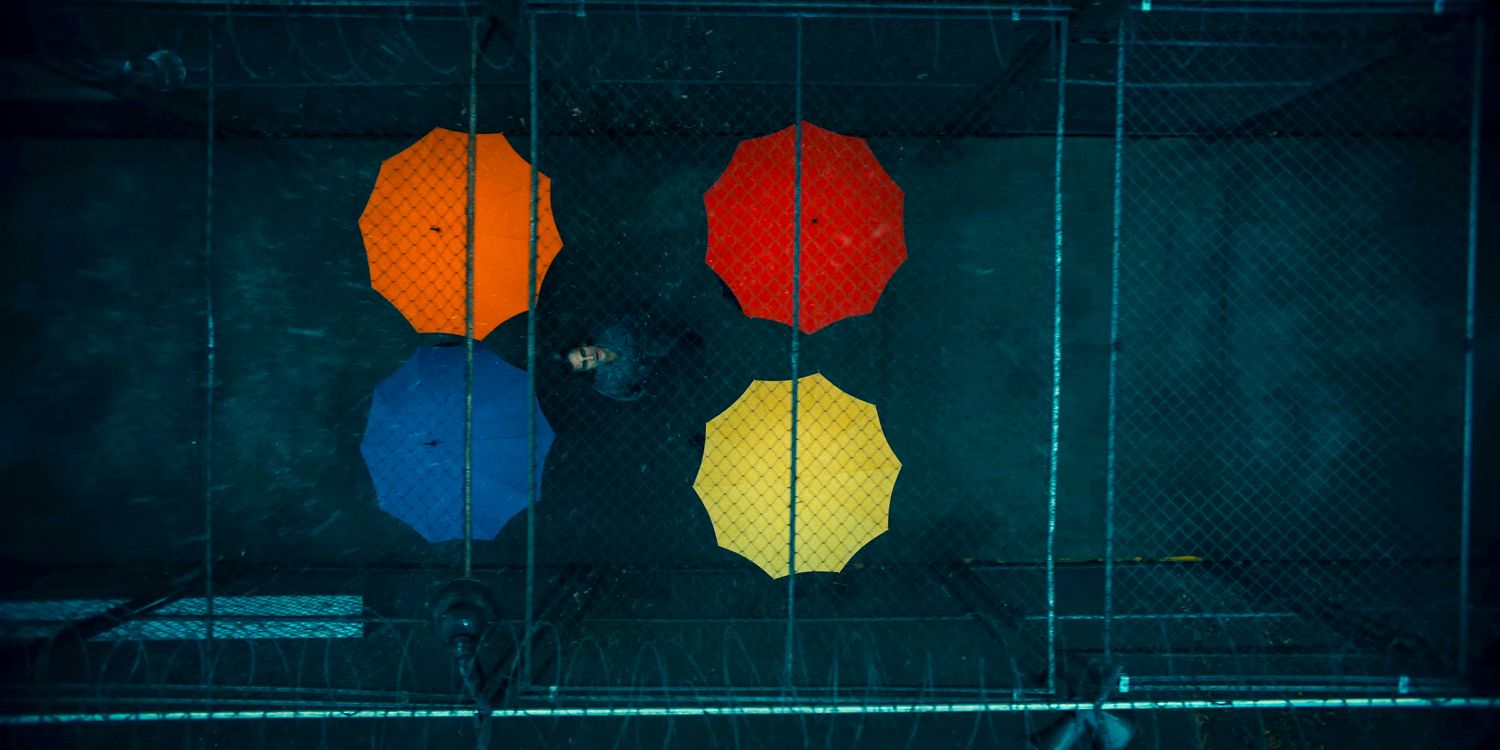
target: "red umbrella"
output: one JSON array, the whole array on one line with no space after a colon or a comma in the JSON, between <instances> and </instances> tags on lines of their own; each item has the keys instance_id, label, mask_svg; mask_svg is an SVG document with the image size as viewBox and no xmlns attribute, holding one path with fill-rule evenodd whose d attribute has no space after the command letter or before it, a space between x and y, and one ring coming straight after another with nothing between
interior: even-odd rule
<instances>
[{"instance_id":1,"label":"red umbrella","mask_svg":"<svg viewBox=\"0 0 1500 750\"><path fill-rule=\"evenodd\" d=\"M864 139L841 135L805 122L802 127L800 329L809 334L843 318L872 312L884 287L906 256L902 218L904 194L877 161ZM794 235L795 127L789 127L773 134L741 142L726 171L705 195L709 232L707 262L733 290L746 315L792 324L792 280Z\"/></svg>"}]
</instances>

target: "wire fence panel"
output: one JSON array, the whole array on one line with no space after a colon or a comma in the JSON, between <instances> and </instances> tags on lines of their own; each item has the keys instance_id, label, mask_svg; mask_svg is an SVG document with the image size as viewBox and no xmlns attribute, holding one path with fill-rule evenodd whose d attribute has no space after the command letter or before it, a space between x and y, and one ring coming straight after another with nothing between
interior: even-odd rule
<instances>
[{"instance_id":1,"label":"wire fence panel","mask_svg":"<svg viewBox=\"0 0 1500 750\"><path fill-rule=\"evenodd\" d=\"M1329 673L1453 675L1456 671L1461 506L1464 342L1469 94L1474 37L1466 25L1436 26L1398 43L1377 23L1291 17L1281 26L1279 47L1213 46L1176 28L1140 22L1125 30L1119 244L1116 556L1185 556L1180 575L1214 584L1234 598L1214 602L1161 576L1115 575L1112 614L1287 610L1325 632L1292 637L1268 626L1237 650L1282 646L1322 650L1340 637L1355 650L1327 654ZM1408 113L1386 94L1421 87L1442 103ZM1203 638L1224 626L1206 620Z\"/></svg>"},{"instance_id":2,"label":"wire fence panel","mask_svg":"<svg viewBox=\"0 0 1500 750\"><path fill-rule=\"evenodd\" d=\"M924 134L994 131L987 107L959 109L922 82L943 75L946 86L975 90L996 74L996 44L1049 39L1050 22L923 23L921 70L856 66L834 44L853 35L888 48L899 27L889 19L739 19L539 16L541 168L550 173L575 224L562 226L566 246L539 300L539 337L556 363L574 346L624 350L631 369L569 376L571 364L541 369L544 410L558 423L584 425L558 445L578 469L550 466L549 491L568 498L538 515L538 563L605 561L639 570L631 584L632 600L638 614L667 611L661 626L625 632L621 613L590 609L573 644L559 630L560 648L589 651L602 639L653 667L661 689L721 681L703 675L751 669L733 684L834 692L844 689L919 691L936 684L1018 689L1017 674L1045 672L1045 650L1023 655L1006 643L1028 635L989 633L949 587L959 557L1044 556L1046 469L1039 456L1012 448L1022 440L1046 442L1047 381L1023 371L1006 374L1027 398L994 400L993 383L949 376L1006 357L1050 356L1050 196L1034 194L1040 223L1014 222L1038 242L997 259L983 246L952 271L957 239L941 208L976 179L948 154L935 166ZM1013 326L1034 335L1003 352L970 343L1011 316L1037 315L1037 326ZM1045 611L1042 580L998 576L1004 590L978 594ZM935 608L949 612L948 631L904 645L912 619ZM976 301L965 312L941 302L956 286L973 285ZM1023 201L1026 177L981 172L981 185L1008 178ZM1023 148L1051 173L1050 140ZM970 153L999 165L1009 152L975 144ZM733 614L716 611L714 589L734 591ZM876 666L874 652L888 644L911 652ZM625 115L655 120L647 134L616 123ZM971 457L975 448L1019 466L1014 472ZM1019 292L995 301L984 282L997 279ZM710 569L684 577L651 571L666 565ZM614 681L637 680L638 669L613 667ZM723 50L752 43L761 53L730 57ZM988 235L1000 226L969 222L969 230ZM862 112L878 112L886 125L871 125ZM575 653L590 673L592 653Z\"/></svg>"}]
</instances>

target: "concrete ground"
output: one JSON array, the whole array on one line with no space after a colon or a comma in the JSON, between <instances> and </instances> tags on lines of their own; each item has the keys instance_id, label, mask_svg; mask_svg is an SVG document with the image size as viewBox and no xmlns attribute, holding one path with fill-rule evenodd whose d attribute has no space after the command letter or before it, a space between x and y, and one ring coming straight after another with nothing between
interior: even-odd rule
<instances>
[{"instance_id":1,"label":"concrete ground","mask_svg":"<svg viewBox=\"0 0 1500 750\"><path fill-rule=\"evenodd\" d=\"M14 396L0 426L8 501L0 519L0 550L17 566L198 564L204 555L206 494L212 505L212 552L222 566L458 566L460 543L430 544L379 508L358 448L373 388L433 336L420 336L371 288L357 221L382 160L405 143L330 139L219 142L215 151L211 247L205 247L202 145L165 141L11 142L4 207L7 388ZM1337 174L1381 180L1377 188L1320 185L1298 170L1334 157L1323 143L1229 146L1210 152L1190 142L1161 140L1130 146L1122 230L1122 292L1115 558L1313 559L1451 554L1456 525L1461 386L1462 203L1409 201L1402 184L1462 193L1448 148L1398 150ZM873 140L871 147L905 194L906 260L872 312L800 339L800 373L820 372L848 393L875 404L891 447L904 465L892 499L890 529L854 558L857 566L1043 562L1051 524L1057 560L1096 561L1106 554L1113 148L1110 140L1070 139L1063 150L1061 371L1055 516L1049 516L1053 393L1054 139ZM640 309L696 330L706 341L702 357L668 361L640 402L603 400L581 379L544 369L538 379L542 409L557 432L535 521L537 562L726 570L695 591L673 592L674 609L743 590L752 616L780 617L785 590L715 543L712 525L693 491L704 423L732 403L750 380L789 377L789 327L743 317L704 262L706 226L702 195L728 162L737 141L725 137L548 140L542 156L565 246L540 289L538 351L572 346L603 315ZM1173 583L1135 586L1122 577L1117 610L1145 612L1217 602L1253 609L1316 589L1299 578L1230 586L1183 605ZM480 566L525 561L525 515L474 548ZM1039 577L992 580L993 594L1024 615L1047 611ZM1374 587L1372 566L1334 586L1350 605L1396 606L1406 595ZM865 612L910 610L916 600L878 581L859 594ZM515 319L480 344L524 364L524 319ZM212 280L215 389L205 398L205 282ZM1101 611L1096 581L1058 597L1063 614ZM1367 264L1340 264L1315 252L1333 235L1345 253L1368 245ZM1438 587L1427 604L1451 613L1454 591ZM881 640L917 645L910 625ZM756 659L777 663L779 634Z\"/></svg>"}]
</instances>

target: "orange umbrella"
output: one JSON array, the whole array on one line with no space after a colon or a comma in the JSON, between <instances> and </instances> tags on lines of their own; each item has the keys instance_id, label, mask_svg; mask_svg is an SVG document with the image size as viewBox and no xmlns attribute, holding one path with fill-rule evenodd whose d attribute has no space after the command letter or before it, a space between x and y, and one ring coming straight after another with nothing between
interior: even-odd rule
<instances>
[{"instance_id":1,"label":"orange umbrella","mask_svg":"<svg viewBox=\"0 0 1500 750\"><path fill-rule=\"evenodd\" d=\"M397 307L419 333L465 333L467 134L437 127L416 143L383 162L373 191L359 222L367 254L373 288ZM505 320L528 310L530 231L530 166L500 134L478 134L476 143L474 238L474 336L481 339ZM538 174L537 287L563 244L553 221L550 199L550 179Z\"/></svg>"}]
</instances>

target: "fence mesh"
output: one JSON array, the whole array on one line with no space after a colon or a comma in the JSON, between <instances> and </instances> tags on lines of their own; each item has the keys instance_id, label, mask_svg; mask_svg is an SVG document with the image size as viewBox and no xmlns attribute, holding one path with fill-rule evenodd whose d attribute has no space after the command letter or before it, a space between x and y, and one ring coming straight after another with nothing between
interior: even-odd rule
<instances>
[{"instance_id":1,"label":"fence mesh","mask_svg":"<svg viewBox=\"0 0 1500 750\"><path fill-rule=\"evenodd\" d=\"M1472 363L1481 27L1474 4L1308 3L587 3L72 3L27 5L18 57L33 115L6 127L21 190L7 191L4 226L19 269L7 288L32 331L17 334L7 384L21 397L6 476L22 478L28 505L6 518L0 721L29 743L343 743L351 715L371 719L360 740L383 746L626 744L1008 745L1101 701L1160 746L1312 746L1386 735L1432 746L1483 730L1489 715L1415 719L1406 708L1494 703L1467 678L1494 638L1487 599L1469 590L1470 482ZM505 720L592 715L624 719L606 727Z\"/></svg>"},{"instance_id":2,"label":"fence mesh","mask_svg":"<svg viewBox=\"0 0 1500 750\"><path fill-rule=\"evenodd\" d=\"M1248 638L1327 656L1330 673L1452 674L1459 650L1453 625L1461 617L1456 560L1433 551L1451 549L1461 533L1464 372L1468 137L1461 125L1471 113L1472 31L1437 29L1400 42L1422 50L1420 69L1392 54L1394 40L1329 19L1308 21L1273 47L1197 45L1173 29L1135 29L1124 47L1118 312L1116 552L1123 556L1173 554L1200 558L1206 570L1184 574L1217 583L1217 600L1149 575L1116 579L1115 611L1193 613L1216 630L1221 620L1281 609L1312 625L1293 635L1271 621ZM1450 125L1396 138L1367 134L1373 123L1389 123L1388 103L1349 95L1380 83L1391 91L1420 87L1436 97L1420 117L1447 110ZM1201 87L1232 87L1235 110L1216 111ZM1382 646L1378 652L1347 653L1327 647L1344 641Z\"/></svg>"}]
</instances>

